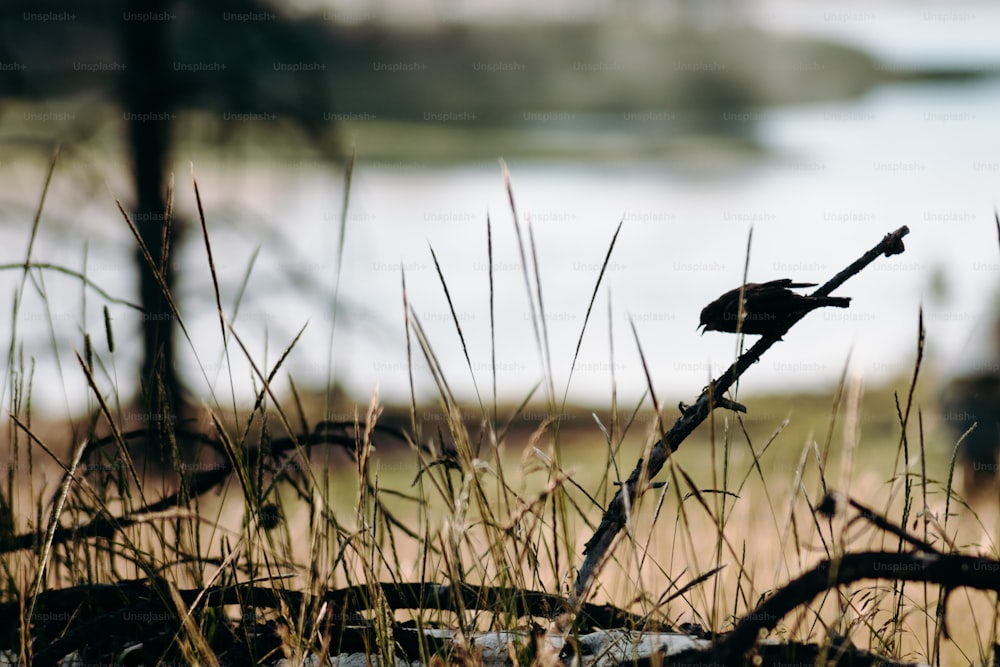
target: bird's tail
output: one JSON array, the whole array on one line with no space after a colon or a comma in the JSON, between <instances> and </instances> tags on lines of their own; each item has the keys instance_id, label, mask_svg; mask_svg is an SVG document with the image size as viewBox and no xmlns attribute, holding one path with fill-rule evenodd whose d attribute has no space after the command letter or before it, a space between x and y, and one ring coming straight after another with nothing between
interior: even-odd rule
<instances>
[{"instance_id":1,"label":"bird's tail","mask_svg":"<svg viewBox=\"0 0 1000 667\"><path fill-rule=\"evenodd\" d=\"M849 297L818 297L821 306L828 306L842 308L846 308L850 306L851 298Z\"/></svg>"}]
</instances>

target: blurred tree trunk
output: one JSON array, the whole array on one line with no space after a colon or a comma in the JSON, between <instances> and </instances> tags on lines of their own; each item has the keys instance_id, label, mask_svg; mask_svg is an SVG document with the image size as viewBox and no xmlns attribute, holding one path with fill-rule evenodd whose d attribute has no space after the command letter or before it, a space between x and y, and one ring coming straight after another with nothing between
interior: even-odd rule
<instances>
[{"instance_id":1,"label":"blurred tree trunk","mask_svg":"<svg viewBox=\"0 0 1000 667\"><path fill-rule=\"evenodd\" d=\"M168 30L168 20L123 20L122 25L126 69L122 78L124 88L121 93L131 153L136 203L134 220L143 243L157 267L151 267L140 249L136 249L135 260L139 275L140 301L144 309L142 338L141 397L146 424L150 432L150 442L166 461L168 440L165 436L181 406L181 387L175 366L174 345L174 317L156 275L158 270L168 291L174 287L174 273L170 254L163 249L173 247L169 237L171 227L166 220L165 175L171 139L173 116ZM133 16L168 11L171 4L161 1L126 0L125 7Z\"/></svg>"}]
</instances>

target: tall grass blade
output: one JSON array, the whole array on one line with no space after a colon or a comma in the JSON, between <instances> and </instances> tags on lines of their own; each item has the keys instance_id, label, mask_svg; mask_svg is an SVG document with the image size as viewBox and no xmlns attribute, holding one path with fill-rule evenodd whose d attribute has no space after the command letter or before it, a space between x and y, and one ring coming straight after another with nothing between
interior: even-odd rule
<instances>
[{"instance_id":1,"label":"tall grass blade","mask_svg":"<svg viewBox=\"0 0 1000 667\"><path fill-rule=\"evenodd\" d=\"M618 225L610 242L591 295L578 339L574 351L560 411L561 413L565 408L567 398L572 377L582 344L583 339L597 295L608 265L619 234L622 228L624 218ZM612 374L614 371L614 366L612 362Z\"/></svg>"},{"instance_id":2,"label":"tall grass blade","mask_svg":"<svg viewBox=\"0 0 1000 667\"><path fill-rule=\"evenodd\" d=\"M340 214L337 248L337 263L334 276L333 313L331 317L330 343L327 353L327 368L324 419L330 419L329 409L330 410L334 385L333 371L334 367L334 346L340 290L341 276L344 256L348 213L352 180L356 161L357 151L356 145L353 144L345 166L344 181L344 194Z\"/></svg>"},{"instance_id":3,"label":"tall grass blade","mask_svg":"<svg viewBox=\"0 0 1000 667\"><path fill-rule=\"evenodd\" d=\"M223 350L230 379L232 379L232 366L228 348L225 318L221 302L221 296L217 272L209 236L207 229L207 224L197 179L194 172L194 165L191 163L191 174L199 220L208 261L209 271L211 277L216 309L223 345ZM230 389L233 414L234 418L238 415L235 390L235 384L230 380Z\"/></svg>"},{"instance_id":4,"label":"tall grass blade","mask_svg":"<svg viewBox=\"0 0 1000 667\"><path fill-rule=\"evenodd\" d=\"M539 322L542 317L536 304L530 276L535 272L529 271L528 260L514 196L510 173L505 162L500 160L502 175L507 193L517 240L518 250L521 262L522 275L527 292L536 347L543 370L549 368L544 350ZM550 393L548 397L550 406L554 407L553 395Z\"/></svg>"},{"instance_id":5,"label":"tall grass blade","mask_svg":"<svg viewBox=\"0 0 1000 667\"><path fill-rule=\"evenodd\" d=\"M452 316L454 325L458 334L463 353L471 376L479 405L485 411L475 374L468 351L468 347L464 335L458 316L455 310L453 301L444 276L438 258L432 246L429 249L447 302Z\"/></svg>"}]
</instances>

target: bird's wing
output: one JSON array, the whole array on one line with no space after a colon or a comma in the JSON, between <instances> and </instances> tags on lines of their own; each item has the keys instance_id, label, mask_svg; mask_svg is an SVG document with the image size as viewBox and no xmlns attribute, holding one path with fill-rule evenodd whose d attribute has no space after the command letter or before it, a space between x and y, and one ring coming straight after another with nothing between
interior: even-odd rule
<instances>
[{"instance_id":1,"label":"bird's wing","mask_svg":"<svg viewBox=\"0 0 1000 667\"><path fill-rule=\"evenodd\" d=\"M817 285L816 283L794 282L790 278L774 280L760 284L761 287L767 289L783 289L794 288L813 287Z\"/></svg>"}]
</instances>

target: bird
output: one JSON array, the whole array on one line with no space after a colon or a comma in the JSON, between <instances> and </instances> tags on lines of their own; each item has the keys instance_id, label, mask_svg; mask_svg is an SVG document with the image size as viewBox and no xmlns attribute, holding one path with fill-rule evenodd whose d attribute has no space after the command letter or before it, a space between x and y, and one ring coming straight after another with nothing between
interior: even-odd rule
<instances>
[{"instance_id":1,"label":"bird","mask_svg":"<svg viewBox=\"0 0 1000 667\"><path fill-rule=\"evenodd\" d=\"M852 299L848 297L816 296L804 295L791 291L795 288L814 287L815 283L794 282L790 279L781 279L762 283L749 283L726 292L703 308L701 312L699 328L704 327L702 334L706 331L714 331L763 335L781 335L807 313L817 308L829 306L841 308L848 308ZM740 320L739 303L741 291L743 296L742 322Z\"/></svg>"}]
</instances>

